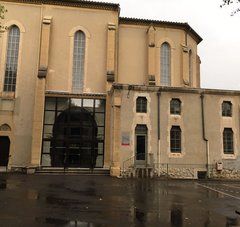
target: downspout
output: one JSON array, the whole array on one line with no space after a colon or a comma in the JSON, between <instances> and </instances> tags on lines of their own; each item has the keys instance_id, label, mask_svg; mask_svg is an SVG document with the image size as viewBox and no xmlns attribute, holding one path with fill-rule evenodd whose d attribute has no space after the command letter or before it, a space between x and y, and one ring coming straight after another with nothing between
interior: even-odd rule
<instances>
[{"instance_id":1,"label":"downspout","mask_svg":"<svg viewBox=\"0 0 240 227\"><path fill-rule=\"evenodd\" d=\"M158 158L158 162L157 160L158 164L157 166L158 170L158 175L160 175L160 158L161 160L160 153L160 99L161 93L159 90L157 93L157 119L158 139L157 143L158 145L158 152L157 154Z\"/></svg>"},{"instance_id":2,"label":"downspout","mask_svg":"<svg viewBox=\"0 0 240 227\"><path fill-rule=\"evenodd\" d=\"M207 138L206 137L205 121L204 108L204 95L202 92L200 96L201 100L201 106L202 122L202 135L204 142L205 140L206 146L206 163L207 173L207 177L210 178L209 163L210 163L209 148L209 142Z\"/></svg>"}]
</instances>

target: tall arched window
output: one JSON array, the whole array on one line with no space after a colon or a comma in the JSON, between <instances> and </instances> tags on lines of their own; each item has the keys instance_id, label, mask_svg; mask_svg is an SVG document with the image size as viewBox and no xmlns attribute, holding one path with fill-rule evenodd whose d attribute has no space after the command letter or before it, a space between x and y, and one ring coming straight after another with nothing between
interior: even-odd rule
<instances>
[{"instance_id":1,"label":"tall arched window","mask_svg":"<svg viewBox=\"0 0 240 227\"><path fill-rule=\"evenodd\" d=\"M74 36L74 41L73 60L73 64L72 83L72 88L73 92L80 93L78 92L83 92L84 72L85 52L86 39L85 34L81 31L77 31Z\"/></svg>"},{"instance_id":2,"label":"tall arched window","mask_svg":"<svg viewBox=\"0 0 240 227\"><path fill-rule=\"evenodd\" d=\"M8 37L7 52L6 65L5 72L4 87L4 91L9 92L14 92L16 88L16 81L17 75L18 61L19 49L20 33L20 29L15 25L14 25L9 28Z\"/></svg>"},{"instance_id":3,"label":"tall arched window","mask_svg":"<svg viewBox=\"0 0 240 227\"><path fill-rule=\"evenodd\" d=\"M170 86L171 84L171 54L170 45L166 42L162 44L161 49L161 80L160 78L161 85L166 86Z\"/></svg>"},{"instance_id":4,"label":"tall arched window","mask_svg":"<svg viewBox=\"0 0 240 227\"><path fill-rule=\"evenodd\" d=\"M192 86L193 80L193 61L192 56L193 58L192 54L192 50L190 50L189 53L189 86Z\"/></svg>"}]
</instances>

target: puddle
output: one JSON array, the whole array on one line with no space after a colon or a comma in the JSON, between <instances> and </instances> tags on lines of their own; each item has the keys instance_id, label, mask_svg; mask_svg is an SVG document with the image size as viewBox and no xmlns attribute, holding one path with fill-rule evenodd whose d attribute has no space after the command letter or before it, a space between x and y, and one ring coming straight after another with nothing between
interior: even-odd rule
<instances>
[{"instance_id":1,"label":"puddle","mask_svg":"<svg viewBox=\"0 0 240 227\"><path fill-rule=\"evenodd\" d=\"M171 226L174 227L182 227L183 225L183 220L182 209L178 207L173 207L171 210Z\"/></svg>"},{"instance_id":2,"label":"puddle","mask_svg":"<svg viewBox=\"0 0 240 227\"><path fill-rule=\"evenodd\" d=\"M140 223L144 223L146 220L145 213L142 211L138 209L136 209L135 216L135 217Z\"/></svg>"},{"instance_id":3,"label":"puddle","mask_svg":"<svg viewBox=\"0 0 240 227\"><path fill-rule=\"evenodd\" d=\"M84 202L74 199L60 198L52 196L47 196L46 198L46 202L49 204L55 205L68 206L79 204L80 205L84 205L89 203L85 202Z\"/></svg>"},{"instance_id":4,"label":"puddle","mask_svg":"<svg viewBox=\"0 0 240 227\"><path fill-rule=\"evenodd\" d=\"M0 190L6 189L7 187L7 185L6 180L1 180L0 183Z\"/></svg>"},{"instance_id":5,"label":"puddle","mask_svg":"<svg viewBox=\"0 0 240 227\"><path fill-rule=\"evenodd\" d=\"M39 223L42 224L49 224L57 226L72 227L103 227L103 225L86 222L84 222L77 220L70 220L57 218L49 217L38 217L34 219Z\"/></svg>"},{"instance_id":6,"label":"puddle","mask_svg":"<svg viewBox=\"0 0 240 227\"><path fill-rule=\"evenodd\" d=\"M237 218L233 218L227 217L226 220L226 227L239 226L240 223L239 223Z\"/></svg>"},{"instance_id":7,"label":"puddle","mask_svg":"<svg viewBox=\"0 0 240 227\"><path fill-rule=\"evenodd\" d=\"M38 200L39 198L39 193L35 190L29 189L27 192L27 198L31 200Z\"/></svg>"}]
</instances>

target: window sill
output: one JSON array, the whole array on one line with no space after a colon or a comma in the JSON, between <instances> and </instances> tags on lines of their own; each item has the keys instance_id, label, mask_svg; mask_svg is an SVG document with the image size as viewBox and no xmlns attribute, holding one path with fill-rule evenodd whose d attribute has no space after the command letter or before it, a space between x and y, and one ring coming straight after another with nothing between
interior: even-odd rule
<instances>
[{"instance_id":1,"label":"window sill","mask_svg":"<svg viewBox=\"0 0 240 227\"><path fill-rule=\"evenodd\" d=\"M0 98L7 99L15 99L15 92L0 92Z\"/></svg>"},{"instance_id":2,"label":"window sill","mask_svg":"<svg viewBox=\"0 0 240 227\"><path fill-rule=\"evenodd\" d=\"M183 153L181 152L182 153L177 153L169 152L169 155L167 155L171 158L182 158L183 157Z\"/></svg>"},{"instance_id":3,"label":"window sill","mask_svg":"<svg viewBox=\"0 0 240 227\"><path fill-rule=\"evenodd\" d=\"M225 159L237 159L236 154L223 154L222 158Z\"/></svg>"}]
</instances>

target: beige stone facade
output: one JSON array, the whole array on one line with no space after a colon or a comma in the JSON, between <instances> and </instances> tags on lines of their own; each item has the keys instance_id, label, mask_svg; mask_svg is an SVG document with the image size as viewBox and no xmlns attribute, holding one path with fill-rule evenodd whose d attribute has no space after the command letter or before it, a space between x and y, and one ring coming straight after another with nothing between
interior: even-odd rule
<instances>
[{"instance_id":1,"label":"beige stone facade","mask_svg":"<svg viewBox=\"0 0 240 227\"><path fill-rule=\"evenodd\" d=\"M200 89L200 61L197 48L202 39L188 24L119 17L120 8L117 4L80 1L56 1L26 0L22 1L6 0L1 2L8 10L6 17L1 23L9 29L2 32L0 38L0 163L9 170L28 168L41 169L46 168L98 168L109 169L112 176L133 176L140 173L144 174L179 178L218 177L236 178L240 177L238 165L239 161L239 91ZM170 106L171 100L179 100L181 113L171 114ZM223 116L223 105L224 101L231 105L231 116ZM18 39L10 33L13 26L19 30ZM9 91L5 83L15 83L15 88ZM172 132L173 126L180 131L180 138ZM81 89L76 92L73 87L77 82ZM230 132L230 137L222 138L225 131ZM13 75L16 81L6 81ZM11 66L11 61L15 61L15 67ZM139 96L143 103L138 104ZM139 106L145 110L139 111ZM146 100L145 107L141 106Z\"/></svg>"}]
</instances>

